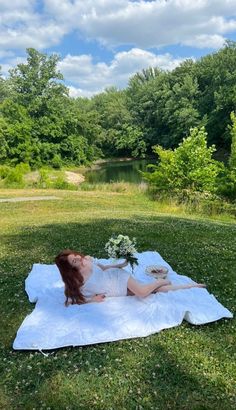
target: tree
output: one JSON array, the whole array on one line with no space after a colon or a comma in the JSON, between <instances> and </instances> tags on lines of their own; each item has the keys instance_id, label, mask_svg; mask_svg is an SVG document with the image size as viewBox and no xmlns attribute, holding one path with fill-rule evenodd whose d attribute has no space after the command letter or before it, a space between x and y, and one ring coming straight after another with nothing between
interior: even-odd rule
<instances>
[{"instance_id":1,"label":"tree","mask_svg":"<svg viewBox=\"0 0 236 410\"><path fill-rule=\"evenodd\" d=\"M142 71L137 73L131 78L130 82L130 86L136 86L136 84L142 85L149 81L154 79L162 73L163 71L161 70L157 67L149 67L149 68L141 70Z\"/></svg>"},{"instance_id":2,"label":"tree","mask_svg":"<svg viewBox=\"0 0 236 410\"><path fill-rule=\"evenodd\" d=\"M32 163L35 153L36 145L31 137L33 123L25 108L9 99L6 99L0 106L0 134L3 150L1 156L1 160L16 164L22 162Z\"/></svg>"},{"instance_id":3,"label":"tree","mask_svg":"<svg viewBox=\"0 0 236 410\"><path fill-rule=\"evenodd\" d=\"M198 109L201 117L207 116L206 131L207 129L209 143L214 143L219 147L225 147L229 150L230 142L229 126L230 113L236 110L236 68L236 42L227 41L222 49L215 53L203 57L195 63L195 73L199 86Z\"/></svg>"},{"instance_id":4,"label":"tree","mask_svg":"<svg viewBox=\"0 0 236 410\"><path fill-rule=\"evenodd\" d=\"M48 105L50 101L69 94L66 87L58 81L63 80L63 76L57 69L57 65L60 58L55 54L48 56L32 48L27 49L28 56L26 64L18 64L16 68L10 70L10 81L11 87L15 95L15 100L21 105L27 108L30 115L35 118L48 114Z\"/></svg>"},{"instance_id":5,"label":"tree","mask_svg":"<svg viewBox=\"0 0 236 410\"><path fill-rule=\"evenodd\" d=\"M9 96L8 82L2 77L1 69L1 65L0 67L0 103L6 98Z\"/></svg>"},{"instance_id":6,"label":"tree","mask_svg":"<svg viewBox=\"0 0 236 410\"><path fill-rule=\"evenodd\" d=\"M236 114L233 112L231 112L230 117L232 124L228 126L231 139L231 151L228 163L228 167L223 167L218 179L218 194L219 194L232 200L235 200L236 196Z\"/></svg>"},{"instance_id":7,"label":"tree","mask_svg":"<svg viewBox=\"0 0 236 410\"><path fill-rule=\"evenodd\" d=\"M228 128L230 129L231 141L231 151L229 159L229 165L230 169L235 169L235 173L236 171L236 114L233 112L231 112L230 119L231 117L232 125Z\"/></svg>"},{"instance_id":8,"label":"tree","mask_svg":"<svg viewBox=\"0 0 236 410\"><path fill-rule=\"evenodd\" d=\"M124 156L131 155L135 157L140 156L144 156L146 149L146 145L143 140L143 134L140 128L136 125L132 123L132 118L127 107L126 94L124 91L120 91L115 88L111 88L100 94L93 97L92 102L92 107L99 113L99 123L103 130L103 137L101 140L101 146L105 155L115 156L126 155Z\"/></svg>"},{"instance_id":9,"label":"tree","mask_svg":"<svg viewBox=\"0 0 236 410\"><path fill-rule=\"evenodd\" d=\"M31 165L38 166L45 164L59 166L62 160L66 163L74 163L79 164L89 162L96 158L101 153L97 147L97 141L99 132L93 113L79 111L76 101L68 97L68 89L59 81L64 79L62 75L57 69L57 65L60 58L56 55L47 56L32 48L27 50L28 56L26 64L20 64L10 72L10 81L14 102L20 109L26 113L32 122L30 137L25 131L25 137L29 146L34 147L34 151L30 161ZM15 160L18 161L18 153Z\"/></svg>"}]
</instances>

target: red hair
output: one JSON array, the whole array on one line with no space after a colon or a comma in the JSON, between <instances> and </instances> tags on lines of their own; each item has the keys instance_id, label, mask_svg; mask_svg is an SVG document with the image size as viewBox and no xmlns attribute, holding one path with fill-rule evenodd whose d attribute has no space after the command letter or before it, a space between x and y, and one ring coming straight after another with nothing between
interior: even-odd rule
<instances>
[{"instance_id":1,"label":"red hair","mask_svg":"<svg viewBox=\"0 0 236 410\"><path fill-rule=\"evenodd\" d=\"M68 306L70 302L69 303L69 299L71 299L71 304L82 304L86 303L85 297L83 295L80 288L84 285L84 280L82 275L77 267L72 267L68 260L68 256L72 254L73 255L80 255L83 259L84 255L73 250L69 249L65 249L56 256L55 262L61 274L63 281L65 285L65 294L66 298L65 305Z\"/></svg>"}]
</instances>

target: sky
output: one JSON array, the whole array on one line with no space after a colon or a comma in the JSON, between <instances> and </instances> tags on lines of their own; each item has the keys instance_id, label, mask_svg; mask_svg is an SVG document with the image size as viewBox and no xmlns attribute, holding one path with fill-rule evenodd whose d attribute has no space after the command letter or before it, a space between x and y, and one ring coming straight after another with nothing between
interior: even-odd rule
<instances>
[{"instance_id":1,"label":"sky","mask_svg":"<svg viewBox=\"0 0 236 410\"><path fill-rule=\"evenodd\" d=\"M172 70L187 58L197 59L205 55L219 50L224 44L226 39L236 40L236 0L10 0L0 0L0 63L2 75L7 78L9 69L14 67L19 63L26 62L26 48L32 47L41 52L49 54L56 53L60 56L58 68L63 75L72 97L84 96L89 97L109 87L114 86L121 89L127 86L129 80L135 73L151 66L156 66L165 70Z\"/></svg>"}]
</instances>

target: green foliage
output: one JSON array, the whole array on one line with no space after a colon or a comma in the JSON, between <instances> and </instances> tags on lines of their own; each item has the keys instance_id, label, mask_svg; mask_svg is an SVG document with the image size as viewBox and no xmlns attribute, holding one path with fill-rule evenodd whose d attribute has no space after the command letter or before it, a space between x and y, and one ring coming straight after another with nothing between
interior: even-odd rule
<instances>
[{"instance_id":1,"label":"green foliage","mask_svg":"<svg viewBox=\"0 0 236 410\"><path fill-rule=\"evenodd\" d=\"M226 42L225 46L217 52L206 56L195 62L189 58L172 71L161 70L156 67L150 67L135 74L130 80L126 90L121 90L111 87L89 99L85 98L71 99L68 95L68 90L63 83L63 76L58 70L59 56L41 53L32 48L27 49L27 62L18 65L10 71L10 77L4 80L0 75L0 163L16 164L26 162L35 169L47 165L60 169L64 165L73 164L77 165L86 164L104 156L114 157L119 156L143 157L151 152L153 145L160 145L165 148L174 149L188 134L190 128L205 126L208 134L208 145L215 144L217 149L222 148L229 151L233 128L229 127L230 113L236 111L236 42Z\"/></svg>"},{"instance_id":2,"label":"green foliage","mask_svg":"<svg viewBox=\"0 0 236 410\"><path fill-rule=\"evenodd\" d=\"M190 127L202 125L203 121L200 117L197 109L198 85L196 78L189 74L189 65L185 68L179 69L176 76L175 70L171 73L160 72L155 77L151 77L148 81L141 82L139 77L136 74L131 80L127 91L128 97L128 105L135 122L140 126L149 149L155 144L159 144L166 147L173 147L177 145L188 132Z\"/></svg>"},{"instance_id":3,"label":"green foliage","mask_svg":"<svg viewBox=\"0 0 236 410\"><path fill-rule=\"evenodd\" d=\"M92 100L92 107L98 111L99 115L98 120L103 130L103 133L101 141L101 145L105 154L112 156L123 156L144 157L146 150L146 144L143 138L143 133L140 127L133 124L131 116L127 106L127 99L125 91L119 91L114 88L109 88L105 92L95 96Z\"/></svg>"},{"instance_id":4,"label":"green foliage","mask_svg":"<svg viewBox=\"0 0 236 410\"><path fill-rule=\"evenodd\" d=\"M32 164L32 160L34 148L34 144L31 137L33 127L33 123L28 114L26 109L22 106L12 100L6 99L0 106L0 137L3 141L3 145L2 160L6 160L13 165L18 163L25 162Z\"/></svg>"},{"instance_id":5,"label":"green foliage","mask_svg":"<svg viewBox=\"0 0 236 410\"><path fill-rule=\"evenodd\" d=\"M229 168L224 168L224 172L220 173L217 183L217 190L218 194L223 196L231 200L235 200L236 198L236 171Z\"/></svg>"},{"instance_id":6,"label":"green foliage","mask_svg":"<svg viewBox=\"0 0 236 410\"><path fill-rule=\"evenodd\" d=\"M76 101L68 97L68 91L65 86L58 81L63 79L62 75L57 71L58 56L54 55L48 56L33 49L28 49L28 58L26 64L19 64L10 73L11 98L5 99L0 106L0 140L1 146L0 161L10 163L14 165L21 162L28 162L33 168L38 168L44 165L51 165L56 168L68 163L80 164L92 161L102 154L99 145L101 130L97 121L98 114L94 111L81 110Z\"/></svg>"},{"instance_id":7,"label":"green foliage","mask_svg":"<svg viewBox=\"0 0 236 410\"><path fill-rule=\"evenodd\" d=\"M74 184L67 182L63 176L61 175L62 176L58 176L55 181L52 181L51 186L51 188L65 190L77 190L78 188L79 187Z\"/></svg>"},{"instance_id":8,"label":"green foliage","mask_svg":"<svg viewBox=\"0 0 236 410\"><path fill-rule=\"evenodd\" d=\"M199 87L198 110L201 116L205 115L207 118L206 129L208 133L209 143L214 143L219 147L223 146L229 149L230 142L230 138L228 126L230 121L230 113L236 109L236 68L236 42L227 41L224 47L217 52L206 56L202 58L195 63L195 74L197 78Z\"/></svg>"},{"instance_id":9,"label":"green foliage","mask_svg":"<svg viewBox=\"0 0 236 410\"><path fill-rule=\"evenodd\" d=\"M2 179L6 178L9 173L11 169L9 166L5 165L0 165L0 178Z\"/></svg>"},{"instance_id":10,"label":"green foliage","mask_svg":"<svg viewBox=\"0 0 236 410\"><path fill-rule=\"evenodd\" d=\"M231 200L236 200L236 116L233 111L230 116L232 123L229 127L230 134L231 138L231 150L228 167L224 167L219 175L217 183L217 192L221 195Z\"/></svg>"},{"instance_id":11,"label":"green foliage","mask_svg":"<svg viewBox=\"0 0 236 410\"><path fill-rule=\"evenodd\" d=\"M7 160L8 154L8 145L7 141L8 129L8 125L6 121L3 117L0 116L0 155L0 162L4 162Z\"/></svg>"},{"instance_id":12,"label":"green foliage","mask_svg":"<svg viewBox=\"0 0 236 410\"><path fill-rule=\"evenodd\" d=\"M30 172L30 168L29 164L25 163L21 163L16 166L16 167L8 169L6 175L4 179L4 186L7 187L12 187L23 188L25 184L24 182L24 178L23 178L26 173Z\"/></svg>"},{"instance_id":13,"label":"green foliage","mask_svg":"<svg viewBox=\"0 0 236 410\"><path fill-rule=\"evenodd\" d=\"M55 154L51 161L51 166L56 169L60 169L61 168L63 163L62 162L61 156L59 154Z\"/></svg>"},{"instance_id":14,"label":"green foliage","mask_svg":"<svg viewBox=\"0 0 236 410\"><path fill-rule=\"evenodd\" d=\"M31 116L36 117L40 117L47 114L48 105L55 101L56 98L67 94L67 88L57 80L63 80L62 74L57 71L57 64L60 58L55 54L48 56L32 48L27 49L28 56L26 64L18 64L16 68L10 70L10 76L11 86L14 92L17 102L27 108Z\"/></svg>"},{"instance_id":15,"label":"green foliage","mask_svg":"<svg viewBox=\"0 0 236 410\"><path fill-rule=\"evenodd\" d=\"M153 145L161 145L167 148L175 148L183 137L187 135L191 127L198 127L205 126L208 133L208 142L219 147L229 148L229 135L228 128L230 112L236 109L236 90L235 86L236 80L236 42L227 42L223 48L217 52L204 57L197 61L187 60L171 72L156 72L155 75L139 73L132 78L127 89L128 107L133 119L134 123L140 126L149 151Z\"/></svg>"},{"instance_id":16,"label":"green foliage","mask_svg":"<svg viewBox=\"0 0 236 410\"><path fill-rule=\"evenodd\" d=\"M170 150L166 150L159 146L154 147L154 151L159 157L159 163L156 165L152 165L153 173L143 173L146 180L158 190L168 190L172 191L174 190L189 189L193 191L207 191L212 192L216 191L216 179L223 165L212 159L212 154L215 150L214 146L207 148L207 135L204 128L199 129L195 128L190 130L190 136L184 139L182 143L174 151Z\"/></svg>"},{"instance_id":17,"label":"green foliage","mask_svg":"<svg viewBox=\"0 0 236 410\"><path fill-rule=\"evenodd\" d=\"M45 168L41 168L40 170L39 168L39 181L37 185L40 188L49 188L50 186L49 170Z\"/></svg>"},{"instance_id":18,"label":"green foliage","mask_svg":"<svg viewBox=\"0 0 236 410\"><path fill-rule=\"evenodd\" d=\"M232 125L228 128L230 129L231 143L231 151L229 161L229 165L230 169L235 170L236 173L236 114L233 112L231 112L230 119L231 117Z\"/></svg>"},{"instance_id":19,"label":"green foliage","mask_svg":"<svg viewBox=\"0 0 236 410\"><path fill-rule=\"evenodd\" d=\"M142 137L142 132L138 128L131 125L124 124L122 128L118 131L113 130L112 136L113 138L113 147L115 147L117 151L117 154L121 156L129 154L133 157L136 158L136 157L143 158L145 157L146 148L146 144Z\"/></svg>"}]
</instances>

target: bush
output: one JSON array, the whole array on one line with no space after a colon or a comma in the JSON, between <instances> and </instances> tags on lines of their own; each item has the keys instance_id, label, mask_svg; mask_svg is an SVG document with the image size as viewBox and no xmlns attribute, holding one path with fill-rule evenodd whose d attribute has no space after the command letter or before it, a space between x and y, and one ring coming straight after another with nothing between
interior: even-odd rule
<instances>
[{"instance_id":1,"label":"bush","mask_svg":"<svg viewBox=\"0 0 236 410\"><path fill-rule=\"evenodd\" d=\"M39 180L38 184L37 184L39 188L49 188L50 186L49 172L46 168L43 168L39 169Z\"/></svg>"},{"instance_id":2,"label":"bush","mask_svg":"<svg viewBox=\"0 0 236 410\"><path fill-rule=\"evenodd\" d=\"M235 200L236 198L236 169L225 168L224 172L221 173L218 179L218 183L217 192L218 194L227 198L231 200Z\"/></svg>"},{"instance_id":3,"label":"bush","mask_svg":"<svg viewBox=\"0 0 236 410\"><path fill-rule=\"evenodd\" d=\"M231 117L232 125L228 128L230 129L231 141L231 152L229 160L229 165L231 169L235 169L236 171L236 114L233 112L231 112L230 119Z\"/></svg>"},{"instance_id":4,"label":"bush","mask_svg":"<svg viewBox=\"0 0 236 410\"><path fill-rule=\"evenodd\" d=\"M52 188L66 190L76 190L79 188L74 184L72 184L68 182L61 176L59 176L52 184Z\"/></svg>"},{"instance_id":5,"label":"bush","mask_svg":"<svg viewBox=\"0 0 236 410\"><path fill-rule=\"evenodd\" d=\"M22 188L26 185L25 184L23 176L27 173L30 172L30 168L29 164L23 163L19 163L15 168L11 168L5 169L5 174L4 185L7 187Z\"/></svg>"},{"instance_id":6,"label":"bush","mask_svg":"<svg viewBox=\"0 0 236 410\"><path fill-rule=\"evenodd\" d=\"M193 191L198 191L202 192L206 191L211 192L215 192L217 188L216 185L216 179L224 164L222 164L212 158L212 155L215 150L214 146L207 148L207 134L203 126L200 130L196 128L190 129L190 136L184 139L182 143L174 151L170 150L166 150L159 146L154 147L154 151L159 157L159 163L156 165L149 165L149 168L153 168L153 172L142 173L145 179L158 190L163 191L169 191L187 189Z\"/></svg>"},{"instance_id":7,"label":"bush","mask_svg":"<svg viewBox=\"0 0 236 410\"><path fill-rule=\"evenodd\" d=\"M56 154L51 161L51 166L55 169L61 169L61 168L63 164L62 160L60 155Z\"/></svg>"},{"instance_id":8,"label":"bush","mask_svg":"<svg viewBox=\"0 0 236 410\"><path fill-rule=\"evenodd\" d=\"M4 180L4 185L7 187L22 188L24 185L23 174L16 169L17 168L12 168L9 172Z\"/></svg>"},{"instance_id":9,"label":"bush","mask_svg":"<svg viewBox=\"0 0 236 410\"><path fill-rule=\"evenodd\" d=\"M11 168L9 166L5 165L1 165L0 168L0 178L2 179L6 178L9 173L11 170Z\"/></svg>"}]
</instances>

